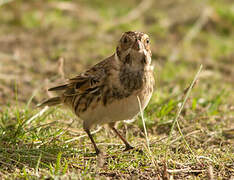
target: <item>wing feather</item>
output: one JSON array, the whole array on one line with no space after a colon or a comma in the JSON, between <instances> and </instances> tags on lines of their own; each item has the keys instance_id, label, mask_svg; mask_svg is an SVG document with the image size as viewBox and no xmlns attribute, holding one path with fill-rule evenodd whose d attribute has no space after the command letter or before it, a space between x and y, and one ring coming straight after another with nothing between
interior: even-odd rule
<instances>
[{"instance_id":1,"label":"wing feather","mask_svg":"<svg viewBox=\"0 0 234 180\"><path fill-rule=\"evenodd\" d=\"M111 64L113 63L106 62L112 60L114 56L112 56L102 61L94 66L90 69L83 73L67 80L65 84L50 88L49 91L63 91L63 96L66 97L78 95L81 95L87 93L91 93L91 94L95 93L100 92L100 89L104 87L106 82L106 78L108 78L108 70L112 68L108 67L113 65Z\"/></svg>"}]
</instances>

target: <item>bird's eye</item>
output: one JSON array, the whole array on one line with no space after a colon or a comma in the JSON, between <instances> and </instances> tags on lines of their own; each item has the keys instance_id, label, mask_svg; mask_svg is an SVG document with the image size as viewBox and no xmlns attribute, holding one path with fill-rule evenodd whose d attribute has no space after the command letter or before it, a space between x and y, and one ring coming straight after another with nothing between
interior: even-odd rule
<instances>
[{"instance_id":1,"label":"bird's eye","mask_svg":"<svg viewBox=\"0 0 234 180\"><path fill-rule=\"evenodd\" d=\"M123 42L123 43L127 43L128 42L128 38L126 37L124 37Z\"/></svg>"},{"instance_id":2,"label":"bird's eye","mask_svg":"<svg viewBox=\"0 0 234 180\"><path fill-rule=\"evenodd\" d=\"M150 40L148 39L146 39L146 43L149 44Z\"/></svg>"}]
</instances>

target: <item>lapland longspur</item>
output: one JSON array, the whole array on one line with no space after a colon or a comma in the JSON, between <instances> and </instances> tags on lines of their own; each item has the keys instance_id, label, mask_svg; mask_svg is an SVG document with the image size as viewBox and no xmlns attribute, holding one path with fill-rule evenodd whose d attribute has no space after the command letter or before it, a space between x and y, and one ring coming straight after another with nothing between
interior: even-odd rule
<instances>
[{"instance_id":1,"label":"lapland longspur","mask_svg":"<svg viewBox=\"0 0 234 180\"><path fill-rule=\"evenodd\" d=\"M148 35L141 32L128 31L123 34L119 41L118 45L114 54L95 65L85 72L75 77L68 80L65 84L48 89L51 91L60 91L62 95L51 98L44 101L38 106L51 106L61 104L68 106L77 116L83 120L83 128L88 135L94 147L97 155L100 152L90 132L91 127L98 124L108 124L121 139L126 146L125 150L132 149L132 147L118 131L114 126L115 122L134 118L140 112L140 108L138 99L139 97L142 109L146 107L152 95L154 83L153 70L151 63L151 56L150 43Z\"/></svg>"}]
</instances>

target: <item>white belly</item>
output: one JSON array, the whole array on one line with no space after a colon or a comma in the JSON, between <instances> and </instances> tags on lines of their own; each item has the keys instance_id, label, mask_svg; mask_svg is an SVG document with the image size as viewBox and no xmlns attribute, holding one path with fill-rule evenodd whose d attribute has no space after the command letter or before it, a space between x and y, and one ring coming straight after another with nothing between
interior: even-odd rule
<instances>
[{"instance_id":1,"label":"white belly","mask_svg":"<svg viewBox=\"0 0 234 180\"><path fill-rule=\"evenodd\" d=\"M84 113L80 114L80 118L83 119L84 123L84 127L89 128L94 125L98 124L102 124L119 121L131 119L135 117L140 111L139 103L138 99L136 95L133 95L119 100L117 99L115 100L111 103L104 106L102 102L99 103L95 108L91 108L87 109ZM151 97L152 92L146 96L142 97L140 93L139 96L141 102L141 106L143 110L144 109L148 103Z\"/></svg>"}]
</instances>

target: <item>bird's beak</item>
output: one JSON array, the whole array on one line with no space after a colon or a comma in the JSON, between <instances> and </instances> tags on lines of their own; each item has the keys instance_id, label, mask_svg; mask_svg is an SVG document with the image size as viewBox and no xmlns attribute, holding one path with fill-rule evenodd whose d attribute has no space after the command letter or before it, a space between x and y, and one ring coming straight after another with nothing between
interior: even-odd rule
<instances>
[{"instance_id":1,"label":"bird's beak","mask_svg":"<svg viewBox=\"0 0 234 180\"><path fill-rule=\"evenodd\" d=\"M140 51L144 48L142 47L143 45L140 40L136 40L134 44L133 45L133 49L137 51Z\"/></svg>"}]
</instances>

